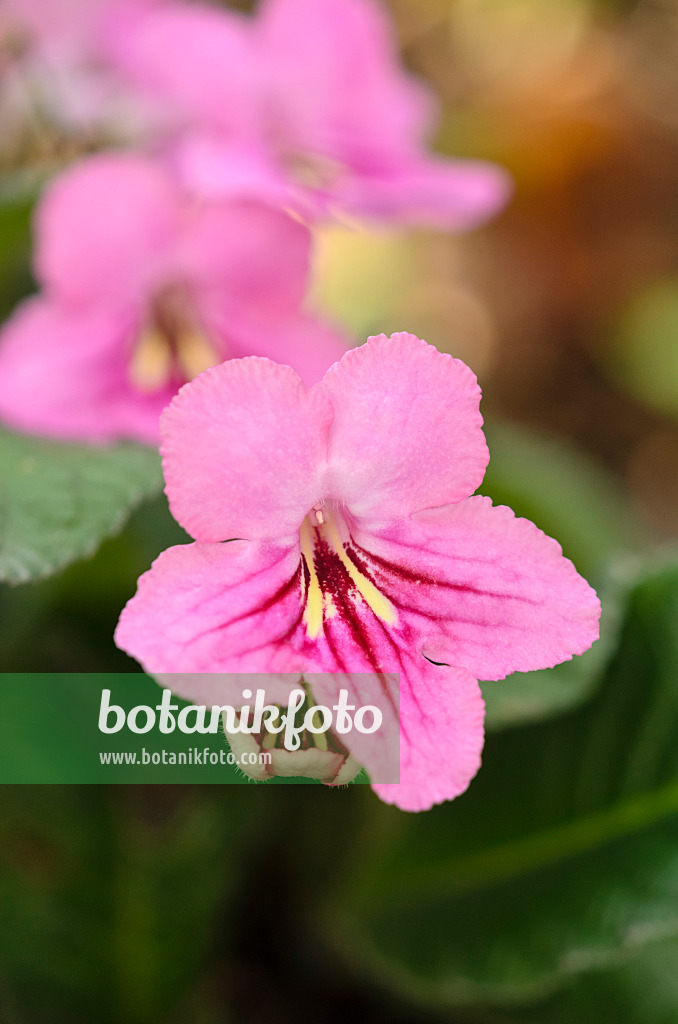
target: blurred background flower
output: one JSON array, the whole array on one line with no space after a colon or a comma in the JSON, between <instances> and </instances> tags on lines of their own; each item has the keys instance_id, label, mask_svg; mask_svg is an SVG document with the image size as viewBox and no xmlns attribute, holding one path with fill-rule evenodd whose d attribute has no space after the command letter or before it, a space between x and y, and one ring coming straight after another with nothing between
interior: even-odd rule
<instances>
[{"instance_id":1,"label":"blurred background flower","mask_svg":"<svg viewBox=\"0 0 678 1024\"><path fill-rule=\"evenodd\" d=\"M269 356L296 367L310 385L345 352L349 340L303 311L313 239L308 229L283 211L253 201L221 200L196 202L181 189L161 164L137 155L103 154L80 161L52 183L35 210L34 267L44 291L21 304L0 335L0 415L9 426L50 436L96 442L128 438L159 445L158 417L181 385L222 360L243 355Z\"/></svg>"}]
</instances>

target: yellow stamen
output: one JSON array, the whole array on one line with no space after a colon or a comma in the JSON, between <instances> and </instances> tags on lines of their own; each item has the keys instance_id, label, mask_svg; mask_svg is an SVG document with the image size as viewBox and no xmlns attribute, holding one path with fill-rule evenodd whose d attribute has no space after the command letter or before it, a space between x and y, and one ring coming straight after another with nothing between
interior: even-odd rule
<instances>
[{"instance_id":1,"label":"yellow stamen","mask_svg":"<svg viewBox=\"0 0 678 1024\"><path fill-rule=\"evenodd\" d=\"M179 332L170 340L164 331L155 328L149 328L143 332L133 353L130 368L130 379L133 386L146 393L152 393L161 389L171 381L173 370L177 366L179 378L191 380L200 373L219 362L219 357L205 336L197 330L187 329Z\"/></svg>"},{"instance_id":2,"label":"yellow stamen","mask_svg":"<svg viewBox=\"0 0 678 1024\"><path fill-rule=\"evenodd\" d=\"M130 366L130 382L139 390L149 393L155 392L164 386L170 378L172 366L172 352L163 333L155 329L149 329L143 333L134 351Z\"/></svg>"},{"instance_id":3,"label":"yellow stamen","mask_svg":"<svg viewBox=\"0 0 678 1024\"><path fill-rule=\"evenodd\" d=\"M339 533L334 522L330 518L323 528L327 539L347 571L356 588L375 615L392 626L397 620L397 614L396 610L389 600L377 589L371 581L364 576L347 555Z\"/></svg>"},{"instance_id":4,"label":"yellow stamen","mask_svg":"<svg viewBox=\"0 0 678 1024\"><path fill-rule=\"evenodd\" d=\"M197 330L187 330L178 337L176 345L177 358L181 369L187 380L191 380L200 373L216 364L221 360L205 336Z\"/></svg>"},{"instance_id":5,"label":"yellow stamen","mask_svg":"<svg viewBox=\"0 0 678 1024\"><path fill-rule=\"evenodd\" d=\"M306 604L303 618L309 638L313 639L318 636L322 627L323 619L323 596L314 563L314 542L311 524L305 519L301 528L301 548L310 576L307 592L305 596Z\"/></svg>"},{"instance_id":6,"label":"yellow stamen","mask_svg":"<svg viewBox=\"0 0 678 1024\"><path fill-rule=\"evenodd\" d=\"M317 525L305 518L301 528L301 550L308 568L309 575L303 619L310 639L315 639L321 631L324 619L334 617L337 613L331 594L323 595L314 560L315 538L319 534L336 555L348 574L358 593L377 617L391 625L397 623L397 612L392 604L358 568L347 554L339 532L331 516L325 517L314 508L314 519L320 514Z\"/></svg>"}]
</instances>

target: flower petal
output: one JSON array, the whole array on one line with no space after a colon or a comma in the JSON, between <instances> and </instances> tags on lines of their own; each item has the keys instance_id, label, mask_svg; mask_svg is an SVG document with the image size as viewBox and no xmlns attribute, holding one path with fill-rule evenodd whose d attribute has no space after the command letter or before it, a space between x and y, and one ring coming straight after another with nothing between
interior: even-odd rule
<instances>
[{"instance_id":1,"label":"flower petal","mask_svg":"<svg viewBox=\"0 0 678 1024\"><path fill-rule=\"evenodd\" d=\"M183 248L182 257L186 278L192 282L200 304L217 302L278 316L296 313L305 296L310 261L311 235L307 228L283 212L252 202L204 204L192 220Z\"/></svg>"},{"instance_id":2,"label":"flower petal","mask_svg":"<svg viewBox=\"0 0 678 1024\"><path fill-rule=\"evenodd\" d=\"M124 608L114 638L119 647L135 657L150 674L183 673L296 672L295 655L285 644L285 639L301 619L299 553L292 545L284 547L235 541L225 544L189 544L166 549L140 579L137 592ZM192 688L185 676L180 691L185 695L204 695L205 691Z\"/></svg>"},{"instance_id":3,"label":"flower petal","mask_svg":"<svg viewBox=\"0 0 678 1024\"><path fill-rule=\"evenodd\" d=\"M226 543L197 543L167 549L140 579L138 590L123 612L115 639L118 645L140 661L146 671L153 673L315 672L326 673L410 671L415 678L417 670L429 664L414 646L399 642L410 638L406 628L394 643L366 603L352 591L349 577L342 584L339 565L330 572L335 584L333 607L329 607L320 634L309 635L306 610L309 585L307 564L302 558L297 539L283 543L237 540Z\"/></svg>"},{"instance_id":4,"label":"flower petal","mask_svg":"<svg viewBox=\"0 0 678 1024\"><path fill-rule=\"evenodd\" d=\"M128 339L135 334L136 325L126 317L101 311L79 314L64 311L47 300L31 299L21 305L4 327L0 339L0 416L13 427L57 437L100 442L126 437L157 445L159 415L173 394L169 388L152 395L143 395L131 388L128 377Z\"/></svg>"},{"instance_id":5,"label":"flower petal","mask_svg":"<svg viewBox=\"0 0 678 1024\"><path fill-rule=\"evenodd\" d=\"M410 683L407 677L401 679L401 764L399 785L373 784L374 790L384 802L394 804L403 810L416 811L426 810L443 801L453 799L465 791L480 766L484 735L484 703L477 681L467 671L430 665L417 674L416 683Z\"/></svg>"},{"instance_id":6,"label":"flower petal","mask_svg":"<svg viewBox=\"0 0 678 1024\"><path fill-rule=\"evenodd\" d=\"M209 200L258 200L281 209L291 208L294 191L287 172L277 162L267 146L242 139L234 139L229 135L207 130L186 130L172 147L170 153L173 165L179 178L190 191Z\"/></svg>"},{"instance_id":7,"label":"flower petal","mask_svg":"<svg viewBox=\"0 0 678 1024\"><path fill-rule=\"evenodd\" d=\"M310 171L327 175L331 202L323 214L333 207L357 215L466 231L487 219L504 205L511 191L508 174L499 167L478 161L455 161L427 155L425 147L433 126L436 104L425 85L408 75L400 64L397 44L383 10L369 0L266 0L258 17L264 56L264 70L269 79L270 104L277 113L288 150Z\"/></svg>"},{"instance_id":8,"label":"flower petal","mask_svg":"<svg viewBox=\"0 0 678 1024\"><path fill-rule=\"evenodd\" d=\"M141 91L160 103L164 112L171 111L183 122L191 126L198 124L249 134L256 123L254 108L256 93L255 66L249 20L234 12L214 9L206 5L175 3L141 18L132 29L116 37L114 55L116 64Z\"/></svg>"},{"instance_id":9,"label":"flower petal","mask_svg":"<svg viewBox=\"0 0 678 1024\"><path fill-rule=\"evenodd\" d=\"M401 620L420 641L424 655L433 661L465 668L481 680L499 679L514 671L528 671L550 667L588 649L597 638L600 607L597 595L563 555L560 545L527 520L516 518L510 508L493 507L489 498L475 496L455 505L425 513L415 521L403 521L373 532L356 526L352 537L357 557L365 560L367 572L377 588L392 602Z\"/></svg>"},{"instance_id":10,"label":"flower petal","mask_svg":"<svg viewBox=\"0 0 678 1024\"><path fill-rule=\"evenodd\" d=\"M223 308L208 322L214 325L215 333L224 340L229 354L235 357L249 354L268 357L273 360L291 366L299 375L305 384L309 386L319 381L330 366L344 355L351 341L336 327L314 317L302 313L282 319L229 312L227 308Z\"/></svg>"},{"instance_id":11,"label":"flower petal","mask_svg":"<svg viewBox=\"0 0 678 1024\"><path fill-rule=\"evenodd\" d=\"M479 161L446 159L434 157L423 157L416 161L406 161L397 169L375 174L352 175L343 180L338 200L340 206L359 216L458 231L472 229L499 211L508 201L513 187L508 174L499 166Z\"/></svg>"},{"instance_id":12,"label":"flower petal","mask_svg":"<svg viewBox=\"0 0 678 1024\"><path fill-rule=\"evenodd\" d=\"M293 369L256 357L226 362L203 373L179 392L161 418L162 451L167 492L174 517L199 541L219 541L231 539L285 538L298 533L304 517L322 496L319 473L326 457L328 432L334 411L328 398L316 389L308 390Z\"/></svg>"},{"instance_id":13,"label":"flower petal","mask_svg":"<svg viewBox=\"0 0 678 1024\"><path fill-rule=\"evenodd\" d=\"M100 307L126 309L135 308L145 299L153 282L165 271L168 255L173 253L182 223L179 196L171 181L157 165L140 157L119 155L101 155L80 162L57 179L49 188L38 210L36 259L37 273L54 297L73 305L96 304Z\"/></svg>"},{"instance_id":14,"label":"flower petal","mask_svg":"<svg viewBox=\"0 0 678 1024\"><path fill-rule=\"evenodd\" d=\"M372 779L384 782L397 782L400 770L400 688L398 676L391 673L349 673L305 673L304 678L310 686L315 703L331 708L338 702L342 690L346 691L349 705L356 709L371 706L381 712L382 720L375 732L362 732L355 727L353 712L349 712L354 726L348 733L340 735L340 739L357 762L367 769ZM362 720L368 728L374 721L371 713Z\"/></svg>"},{"instance_id":15,"label":"flower petal","mask_svg":"<svg viewBox=\"0 0 678 1024\"><path fill-rule=\"evenodd\" d=\"M407 333L370 338L365 346L350 351L329 371L319 387L331 398L336 412L330 436L327 495L347 504L353 516L383 519L409 515L421 509L460 500L473 492L482 480L489 457L482 430L482 418L479 411L480 391L474 374L467 366Z\"/></svg>"},{"instance_id":16,"label":"flower petal","mask_svg":"<svg viewBox=\"0 0 678 1024\"><path fill-rule=\"evenodd\" d=\"M260 9L259 26L264 74L269 75L271 98L287 134L287 144L330 157L365 171L378 170L409 151L429 129L435 104L425 87L406 73L400 65L390 23L381 7L368 0L266 0Z\"/></svg>"},{"instance_id":17,"label":"flower petal","mask_svg":"<svg viewBox=\"0 0 678 1024\"><path fill-rule=\"evenodd\" d=\"M248 689L254 694L257 689L264 689L267 702L286 705L292 690L301 686L302 673L244 672L240 673L224 672L219 673L213 672L154 672L153 677L162 687L171 689L172 692L195 704L218 705L229 704L236 708L241 708L244 704L252 703L252 698L246 698L243 693Z\"/></svg>"},{"instance_id":18,"label":"flower petal","mask_svg":"<svg viewBox=\"0 0 678 1024\"><path fill-rule=\"evenodd\" d=\"M146 670L187 698L207 703L240 703L236 689L243 684L254 690L254 680L242 680L232 673L273 673L265 685L277 699L285 697L291 682L277 674L303 671L318 701L331 704L343 685L358 705L373 704L384 709L385 729L372 736L352 731L346 742L353 756L376 778L394 777L394 752L398 752L396 707L399 701L387 674L381 700L357 673L377 672L370 655L352 638L337 657L337 631L312 644L305 635L298 549L237 541L226 544L192 544L168 549L140 579L138 591L123 611L115 636L117 645L139 660ZM482 742L483 703L476 682L465 671L434 667L412 649L395 654L392 643L385 642L384 655L400 672L402 737L400 741L400 785L374 786L383 799L414 811L461 793L477 770ZM351 663L350 676L338 661ZM333 678L320 673L337 672Z\"/></svg>"}]
</instances>

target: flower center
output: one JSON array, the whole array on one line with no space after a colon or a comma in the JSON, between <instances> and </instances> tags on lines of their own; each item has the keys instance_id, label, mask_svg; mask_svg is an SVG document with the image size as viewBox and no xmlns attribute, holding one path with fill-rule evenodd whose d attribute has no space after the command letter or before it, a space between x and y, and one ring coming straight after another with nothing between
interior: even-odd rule
<instances>
[{"instance_id":1,"label":"flower center","mask_svg":"<svg viewBox=\"0 0 678 1024\"><path fill-rule=\"evenodd\" d=\"M302 678L301 685L306 694L306 698L294 715L293 723L295 730L300 730L298 749L293 750L287 749L284 744L285 739L284 730L277 733L270 732L262 721L262 729L260 733L245 732L238 728L234 732L228 728L228 716L224 714L223 723L224 731L232 750L239 758L240 767L244 773L257 780L262 780L275 776L299 776L319 779L330 785L347 784L360 772L361 767L335 732L314 732L303 728L307 712L315 703L308 685ZM312 718L314 726L318 728L322 726L322 716L317 711ZM246 723L252 728L254 714L251 709ZM284 709L278 704L279 712L284 713ZM244 712L240 714L240 727ZM265 759L256 755L267 755Z\"/></svg>"},{"instance_id":2,"label":"flower center","mask_svg":"<svg viewBox=\"0 0 678 1024\"><path fill-rule=\"evenodd\" d=\"M162 291L153 304L147 324L141 333L133 352L129 370L130 381L135 388L146 393L153 393L172 384L179 385L191 380L201 372L219 362L221 358L200 322L190 298L184 289L174 286Z\"/></svg>"},{"instance_id":3,"label":"flower center","mask_svg":"<svg viewBox=\"0 0 678 1024\"><path fill-rule=\"evenodd\" d=\"M30 52L31 41L29 33L17 25L13 25L11 21L7 21L0 26L0 57L2 61L3 70L12 63L19 60Z\"/></svg>"},{"instance_id":4,"label":"flower center","mask_svg":"<svg viewBox=\"0 0 678 1024\"><path fill-rule=\"evenodd\" d=\"M344 516L337 510L330 510L322 503L315 505L302 524L300 538L304 572L304 591L305 607L303 619L308 637L313 640L319 635L326 620L346 611L348 602L354 606L365 606L382 621L392 625L397 622L397 614L393 605L376 587L357 558L351 542L350 532Z\"/></svg>"}]
</instances>

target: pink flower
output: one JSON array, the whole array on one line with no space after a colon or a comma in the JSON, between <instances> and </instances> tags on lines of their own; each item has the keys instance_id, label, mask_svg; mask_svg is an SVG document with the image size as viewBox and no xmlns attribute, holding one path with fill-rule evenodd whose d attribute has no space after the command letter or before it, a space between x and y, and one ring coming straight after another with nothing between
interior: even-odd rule
<instances>
[{"instance_id":1,"label":"pink flower","mask_svg":"<svg viewBox=\"0 0 678 1024\"><path fill-rule=\"evenodd\" d=\"M163 415L161 426L166 488L173 514L197 543L167 549L139 581L139 590L121 614L115 641L151 672L400 672L402 729L401 785L375 787L382 799L414 811L460 794L478 769L483 738L483 704L477 681L550 666L588 649L598 635L599 601L555 542L530 523L483 497L470 497L481 482L488 459L479 410L480 392L473 373L464 365L407 333L373 338L332 367L321 382L308 390L292 370L261 359L236 360L208 371L180 391ZM369 771L373 753L367 744L356 756Z\"/></svg>"},{"instance_id":2,"label":"pink flower","mask_svg":"<svg viewBox=\"0 0 678 1024\"><path fill-rule=\"evenodd\" d=\"M227 358L255 353L291 363L311 384L346 348L337 335L302 311L310 253L310 235L306 228L283 213L251 202L200 202L188 199L162 168L138 156L97 156L72 168L50 188L37 214L36 274L43 286L42 294L23 303L5 327L0 338L0 418L21 429L93 441L125 437L158 443L158 416L178 388L198 372Z\"/></svg>"},{"instance_id":3,"label":"pink flower","mask_svg":"<svg viewBox=\"0 0 678 1024\"><path fill-rule=\"evenodd\" d=\"M498 167L482 162L452 160L426 152L435 121L435 105L428 90L400 67L393 32L383 9L371 0L263 0L254 19L202 7L176 4L139 21L138 29L121 38L116 60L139 88L173 108L186 130L176 158L189 183L206 194L256 194L314 217L336 212L455 229L471 228L497 211L508 200L508 176Z\"/></svg>"}]
</instances>

